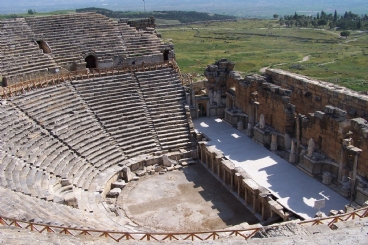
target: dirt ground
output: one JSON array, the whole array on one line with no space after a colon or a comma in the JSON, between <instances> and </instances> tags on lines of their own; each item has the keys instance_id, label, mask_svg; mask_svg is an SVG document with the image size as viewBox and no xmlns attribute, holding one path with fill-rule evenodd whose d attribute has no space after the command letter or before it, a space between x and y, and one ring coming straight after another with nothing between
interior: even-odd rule
<instances>
[{"instance_id":1,"label":"dirt ground","mask_svg":"<svg viewBox=\"0 0 368 245\"><path fill-rule=\"evenodd\" d=\"M176 232L185 231L200 231L221 229L233 226L245 222L252 224L258 223L257 218L237 199L213 176L208 172L202 164L198 163L183 169L165 173L164 175L157 174L143 177L137 182L128 185L120 196L117 203L127 214L134 222L145 227L163 231L172 231Z\"/></svg>"}]
</instances>

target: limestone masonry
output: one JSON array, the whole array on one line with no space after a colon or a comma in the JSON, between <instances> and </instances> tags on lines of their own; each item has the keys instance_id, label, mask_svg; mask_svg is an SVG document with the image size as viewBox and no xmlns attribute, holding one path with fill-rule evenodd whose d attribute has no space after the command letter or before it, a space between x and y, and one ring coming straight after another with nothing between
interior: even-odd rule
<instances>
[{"instance_id":1,"label":"limestone masonry","mask_svg":"<svg viewBox=\"0 0 368 245\"><path fill-rule=\"evenodd\" d=\"M256 142L267 147L273 151L285 149L288 153L288 161L309 175L319 179L325 184L329 185L334 182L341 195L348 198L352 197L357 204L362 205L368 200L367 178L368 170L368 114L367 110L368 102L368 96L353 91L346 88L329 83L313 80L307 77L275 69L268 69L264 75L249 75L244 78L234 71L234 62L223 59L205 69L206 81L194 88L190 98L193 118L204 116L217 116L224 119L233 126L244 132Z\"/></svg>"},{"instance_id":2,"label":"limestone masonry","mask_svg":"<svg viewBox=\"0 0 368 245\"><path fill-rule=\"evenodd\" d=\"M163 43L155 29L155 18L140 20L121 19L116 21L95 13L82 13L30 18L0 19L0 73L2 85L0 89L0 241L9 243L9 239L18 239L13 230L20 228L30 229L30 233L54 233L61 241L79 241L98 243L111 239L117 241L133 239L150 240L185 240L229 239L233 238L272 237L273 230L280 233L293 227L291 233L309 235L317 233L315 228L301 228L326 222L325 229L338 229L336 221L367 217L368 183L368 147L367 140L368 132L367 113L368 97L341 87L278 70L268 69L264 75L249 75L244 78L234 71L235 64L223 58L205 69L207 79L199 83L188 83L190 76L183 75L175 61L174 44ZM140 177L160 176L170 171L183 171L193 164L202 164L249 209L260 222L252 226L246 222L222 230L199 233L165 233L135 222L127 209L118 205L118 198L126 195L125 190L139 184ZM275 152L283 152L289 162L351 201L358 210L350 205L337 210L331 210L327 218L319 212L317 220L304 220L306 216L299 216L271 195L269 189L256 183L254 177L249 175L246 169L237 167L214 147L207 144L208 136L195 131L193 120L202 117L221 118L257 143ZM52 237L42 238L21 232L17 236L24 241L30 237L51 243ZM275 228L261 226L282 222L291 222ZM211 201L211 196L200 193L206 201ZM226 212L217 215L226 222Z\"/></svg>"}]
</instances>

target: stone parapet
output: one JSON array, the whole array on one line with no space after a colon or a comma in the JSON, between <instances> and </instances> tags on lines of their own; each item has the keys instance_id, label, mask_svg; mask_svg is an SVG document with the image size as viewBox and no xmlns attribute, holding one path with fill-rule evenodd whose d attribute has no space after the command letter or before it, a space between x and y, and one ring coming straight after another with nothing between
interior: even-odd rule
<instances>
[{"instance_id":1,"label":"stone parapet","mask_svg":"<svg viewBox=\"0 0 368 245\"><path fill-rule=\"evenodd\" d=\"M300 75L277 69L267 69L266 74L273 78L272 79L273 83L287 89L291 90L293 93L291 100L296 106L301 114L306 114L312 111L323 110L325 106L330 105L341 109L342 110L346 111L346 118L352 118L359 117L368 118L368 113L366 109L368 105L368 96L338 85L331 83L316 80Z\"/></svg>"}]
</instances>

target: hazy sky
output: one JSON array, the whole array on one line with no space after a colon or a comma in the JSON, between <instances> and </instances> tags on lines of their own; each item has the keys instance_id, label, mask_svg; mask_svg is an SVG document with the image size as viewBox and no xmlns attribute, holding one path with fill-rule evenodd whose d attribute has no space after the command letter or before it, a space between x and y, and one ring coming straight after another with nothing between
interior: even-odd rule
<instances>
[{"instance_id":1,"label":"hazy sky","mask_svg":"<svg viewBox=\"0 0 368 245\"><path fill-rule=\"evenodd\" d=\"M205 12L219 13L236 15L240 17L243 16L261 16L266 15L271 16L275 13L280 14L291 14L295 11L308 14L323 10L327 12L332 12L336 9L342 13L350 10L359 14L368 14L368 0L276 0L208 0L118 0L29 0L0 0L0 13L25 13L29 9L33 9L39 12L43 12L64 9L73 9L87 7L97 7L106 8L114 10L126 11L130 10L143 11L145 2L146 11L163 10L193 10Z\"/></svg>"}]
</instances>

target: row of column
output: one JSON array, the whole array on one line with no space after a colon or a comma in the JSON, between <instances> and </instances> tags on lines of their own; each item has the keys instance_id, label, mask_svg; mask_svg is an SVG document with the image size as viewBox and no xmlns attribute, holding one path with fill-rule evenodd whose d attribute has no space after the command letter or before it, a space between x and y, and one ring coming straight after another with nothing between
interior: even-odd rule
<instances>
[{"instance_id":1,"label":"row of column","mask_svg":"<svg viewBox=\"0 0 368 245\"><path fill-rule=\"evenodd\" d=\"M207 146L207 142L201 140L198 144L198 152L199 158L203 164L205 164L209 170L228 186L231 191L237 192L238 196L243 199L246 206L250 207L252 211L260 216L262 221L266 220L276 215L280 216L286 221L288 217L284 217L282 210L278 211L280 205L272 199L272 194L265 188L259 185L241 168L236 167L233 163L225 158L221 151L217 150L214 146Z\"/></svg>"}]
</instances>

